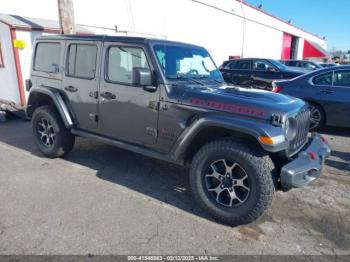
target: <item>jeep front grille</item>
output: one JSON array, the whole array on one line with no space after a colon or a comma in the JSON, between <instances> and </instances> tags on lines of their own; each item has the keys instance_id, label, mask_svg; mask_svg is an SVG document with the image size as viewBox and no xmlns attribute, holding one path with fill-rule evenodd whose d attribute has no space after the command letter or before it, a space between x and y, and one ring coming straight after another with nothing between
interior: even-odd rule
<instances>
[{"instance_id":1,"label":"jeep front grille","mask_svg":"<svg viewBox=\"0 0 350 262\"><path fill-rule=\"evenodd\" d=\"M296 135L294 139L290 142L289 155L292 155L298 152L305 144L308 138L308 135L310 123L310 112L309 107L306 107L300 111L295 117L296 122L297 126Z\"/></svg>"}]
</instances>

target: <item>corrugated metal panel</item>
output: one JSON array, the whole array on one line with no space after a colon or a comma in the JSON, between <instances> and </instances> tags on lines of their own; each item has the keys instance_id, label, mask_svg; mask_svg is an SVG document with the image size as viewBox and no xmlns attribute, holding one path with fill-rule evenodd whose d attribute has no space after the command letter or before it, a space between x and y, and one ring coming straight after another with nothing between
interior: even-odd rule
<instances>
[{"instance_id":1,"label":"corrugated metal panel","mask_svg":"<svg viewBox=\"0 0 350 262\"><path fill-rule=\"evenodd\" d=\"M58 21L43 19L25 17L16 15L4 14L0 14L0 21L10 25L11 27L16 28L32 30L38 30L42 31L49 30L60 30L59 23ZM76 27L76 31L80 33L85 33L89 34L93 33L92 31L88 30L78 25Z\"/></svg>"}]
</instances>

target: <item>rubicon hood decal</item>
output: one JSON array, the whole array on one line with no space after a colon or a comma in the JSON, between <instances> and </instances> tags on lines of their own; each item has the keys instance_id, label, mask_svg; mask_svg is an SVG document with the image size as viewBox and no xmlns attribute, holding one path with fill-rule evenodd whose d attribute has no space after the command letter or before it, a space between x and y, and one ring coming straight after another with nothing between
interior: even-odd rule
<instances>
[{"instance_id":1,"label":"rubicon hood decal","mask_svg":"<svg viewBox=\"0 0 350 262\"><path fill-rule=\"evenodd\" d=\"M229 103L224 103L211 100L208 100L196 98L190 98L190 104L208 108L230 112L244 115L248 115L256 117L264 117L266 112L260 109L246 106L237 105Z\"/></svg>"}]
</instances>

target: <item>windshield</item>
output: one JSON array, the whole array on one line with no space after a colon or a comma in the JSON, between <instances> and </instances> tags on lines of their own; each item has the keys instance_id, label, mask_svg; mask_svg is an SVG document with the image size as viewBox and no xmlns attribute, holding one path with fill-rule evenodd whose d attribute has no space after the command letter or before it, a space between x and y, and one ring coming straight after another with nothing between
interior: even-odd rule
<instances>
[{"instance_id":1,"label":"windshield","mask_svg":"<svg viewBox=\"0 0 350 262\"><path fill-rule=\"evenodd\" d=\"M161 67L163 72L167 79L189 79L187 78L210 79L222 82L223 80L222 76L220 72L217 68L210 56L208 52L204 49L192 47L184 46L167 45L155 45L154 49L158 62Z\"/></svg>"},{"instance_id":2,"label":"windshield","mask_svg":"<svg viewBox=\"0 0 350 262\"><path fill-rule=\"evenodd\" d=\"M279 69L282 70L286 69L286 66L280 62L276 60L270 59L272 60L269 60L271 63Z\"/></svg>"}]
</instances>

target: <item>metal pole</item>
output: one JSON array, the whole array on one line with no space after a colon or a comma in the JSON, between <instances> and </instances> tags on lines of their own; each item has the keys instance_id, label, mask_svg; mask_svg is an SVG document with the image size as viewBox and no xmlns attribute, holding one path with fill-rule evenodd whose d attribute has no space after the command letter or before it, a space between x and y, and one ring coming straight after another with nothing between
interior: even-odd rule
<instances>
[{"instance_id":1,"label":"metal pole","mask_svg":"<svg viewBox=\"0 0 350 262\"><path fill-rule=\"evenodd\" d=\"M74 13L73 0L58 0L59 23L60 25L61 33L64 34L75 34L75 28Z\"/></svg>"},{"instance_id":2,"label":"metal pole","mask_svg":"<svg viewBox=\"0 0 350 262\"><path fill-rule=\"evenodd\" d=\"M240 0L241 5L241 9L243 17L243 21L242 34L242 43L241 54L241 58L244 58L244 53L245 43L245 39L246 23L246 17L243 5L243 0Z\"/></svg>"}]
</instances>

